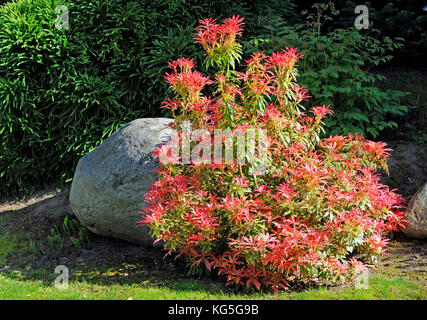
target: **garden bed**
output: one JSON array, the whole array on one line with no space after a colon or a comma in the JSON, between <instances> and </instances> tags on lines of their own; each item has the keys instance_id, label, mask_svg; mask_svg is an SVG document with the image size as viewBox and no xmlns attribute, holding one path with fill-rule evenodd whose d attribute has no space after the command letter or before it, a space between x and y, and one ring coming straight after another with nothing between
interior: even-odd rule
<instances>
[{"instance_id":1,"label":"garden bed","mask_svg":"<svg viewBox=\"0 0 427 320\"><path fill-rule=\"evenodd\" d=\"M356 289L353 284L348 283L330 287L322 286L315 288L291 288L290 292L274 295L270 293L258 293L226 287L221 280L207 276L196 277L188 275L183 261L164 256L164 252L156 248L148 248L125 242L92 234L80 226L81 230L88 233L87 240L82 241L78 249L69 238L76 237L77 231L68 231L64 224L65 217L69 216L68 225L76 218L70 217L71 211L68 205L68 187L57 188L52 186L23 201L13 201L9 199L1 199L0 208L0 298L36 299L87 299L164 299L316 299L427 299L427 245L425 241L408 239L398 233L389 244L388 251L370 271L368 289ZM57 276L54 272L56 265L65 265L70 269L71 285L68 290L58 291L54 285L54 281Z\"/></svg>"}]
</instances>

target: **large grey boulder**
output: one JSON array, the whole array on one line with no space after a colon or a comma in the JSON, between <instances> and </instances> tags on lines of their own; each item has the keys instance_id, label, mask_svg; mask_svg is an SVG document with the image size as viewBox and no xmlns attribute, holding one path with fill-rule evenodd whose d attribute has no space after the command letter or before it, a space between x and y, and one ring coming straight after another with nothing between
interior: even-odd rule
<instances>
[{"instance_id":1,"label":"large grey boulder","mask_svg":"<svg viewBox=\"0 0 427 320\"><path fill-rule=\"evenodd\" d=\"M171 131L166 125L174 120L163 118L148 118L135 120L123 126L96 148L80 159L77 165L70 193L70 205L73 212L81 222L85 226L95 233L145 245L152 245L153 240L150 236L148 226L136 226L142 215L138 213L145 204L144 195L149 189L150 185L157 179L154 169L158 168L158 163L152 154L153 150L170 139Z\"/></svg>"},{"instance_id":2,"label":"large grey boulder","mask_svg":"<svg viewBox=\"0 0 427 320\"><path fill-rule=\"evenodd\" d=\"M407 236L415 238L423 239L427 238L427 183L424 184L416 193L411 199L406 210L405 215L405 219L409 221L406 227L403 231Z\"/></svg>"}]
</instances>

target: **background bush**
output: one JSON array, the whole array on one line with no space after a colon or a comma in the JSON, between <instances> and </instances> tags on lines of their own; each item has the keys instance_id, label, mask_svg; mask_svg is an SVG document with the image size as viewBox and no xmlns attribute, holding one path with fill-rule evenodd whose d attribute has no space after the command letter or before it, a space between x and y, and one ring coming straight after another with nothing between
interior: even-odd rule
<instances>
[{"instance_id":1,"label":"background bush","mask_svg":"<svg viewBox=\"0 0 427 320\"><path fill-rule=\"evenodd\" d=\"M244 14L255 19L263 10L280 8L283 3L273 1L268 8L257 2L237 4L230 0L215 1L177 0L173 1L149 0L47 1L16 0L2 5L0 9L0 155L0 194L27 193L49 181L65 180L71 178L78 159L95 147L124 123L139 117L160 115L159 104L169 92L162 79L167 62L183 55L192 55L195 51L192 36L193 25L202 17L228 15L232 13ZM57 30L54 24L57 17L55 9L58 4L67 5L70 13L70 28L66 30ZM276 12L283 14L289 12L294 6L284 6Z\"/></svg>"},{"instance_id":2,"label":"background bush","mask_svg":"<svg viewBox=\"0 0 427 320\"><path fill-rule=\"evenodd\" d=\"M326 27L330 31L339 28L350 28L354 25L355 15L354 10L357 5L366 5L369 9L369 16L371 28L363 32L369 33L372 28L378 29L383 36L405 38L405 46L395 54L395 61L407 64L427 65L422 58L427 54L427 16L423 9L426 4L424 0L396 0L392 1L388 0L364 1L334 0L333 2L339 13L334 19L328 22ZM307 9L311 7L310 2L297 2L299 10ZM332 2L329 0L317 0L318 3L327 3Z\"/></svg>"},{"instance_id":3,"label":"background bush","mask_svg":"<svg viewBox=\"0 0 427 320\"><path fill-rule=\"evenodd\" d=\"M384 76L374 74L370 72L370 68L391 60L393 51L402 47L401 39L392 39L388 37L380 37L380 40L370 35L364 35L355 28L337 29L330 31L324 31L329 20L333 20L332 15L339 13L333 7L326 5L319 5L307 13L306 24L289 25L283 18L274 15L266 18L264 22L259 29L259 35L253 37L245 46L247 52L262 50L269 54L286 46L296 47L305 57L300 66L301 83L306 86L313 97L310 103L315 105L330 104L334 109L334 115L326 120L327 134L334 134L358 133L374 137L378 136L380 131L386 128L395 127L396 123L391 118L392 116L401 115L407 112L407 107L400 104L400 98L406 94L398 90L381 90L375 84L375 80L383 80Z\"/></svg>"},{"instance_id":4,"label":"background bush","mask_svg":"<svg viewBox=\"0 0 427 320\"><path fill-rule=\"evenodd\" d=\"M60 62L67 44L67 36L53 27L56 17L54 9L58 2L44 1L34 3L30 1L21 1L3 5L0 9L0 119L0 191L12 192L23 188L25 184L32 185L49 174L50 169L55 170L60 161L55 149L55 137L52 130L45 130L54 123L49 118L54 101L49 102L47 92L57 74L62 72ZM49 161L53 168L47 165Z\"/></svg>"},{"instance_id":5,"label":"background bush","mask_svg":"<svg viewBox=\"0 0 427 320\"><path fill-rule=\"evenodd\" d=\"M365 52L373 48L360 48L363 38L347 30L313 37L308 30L290 27L305 22L292 0L280 1L180 0L167 1L159 0L98 0L94 1L84 0L55 1L49 0L15 0L4 2L0 9L0 194L27 193L51 181L66 180L71 178L78 159L95 147L124 123L139 117L169 116L159 110L160 103L171 93L162 78L168 61L184 56L196 57L203 72L201 55L195 49L191 31L200 18L211 16L221 18L238 14L245 17L246 26L245 39L272 39L261 44L267 52L285 44L301 47L301 42L306 42L305 49L311 58L303 67L301 81L313 92L314 102L333 103L337 118L328 124L333 132L351 131L375 134L390 123L384 118L388 111L381 111L385 104L390 110L405 111L398 104L399 92L382 92L374 86L372 75L362 72L361 64L366 62ZM70 13L70 29L56 30L54 23L57 17L54 10L58 4L67 5ZM347 50L350 40L358 36L356 43ZM320 77L309 77L315 71ZM324 50L318 51L318 46L325 46ZM378 114L377 121L372 114ZM350 116L345 114L352 109ZM354 59L355 54L361 55Z\"/></svg>"}]
</instances>

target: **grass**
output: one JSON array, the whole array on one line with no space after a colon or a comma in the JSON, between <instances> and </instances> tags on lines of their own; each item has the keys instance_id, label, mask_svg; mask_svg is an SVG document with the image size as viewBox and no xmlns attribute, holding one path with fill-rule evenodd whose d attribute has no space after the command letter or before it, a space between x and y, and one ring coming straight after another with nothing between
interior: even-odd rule
<instances>
[{"instance_id":1,"label":"grass","mask_svg":"<svg viewBox=\"0 0 427 320\"><path fill-rule=\"evenodd\" d=\"M171 257L164 259L162 252L155 248L147 249L90 234L75 218L52 217L48 215L36 216L31 208L5 212L0 215L0 299L41 300L83 299L92 300L116 299L171 300L236 300L254 299L273 300L372 300L388 300L427 299L427 279L423 270L406 272L401 267L401 259L405 261L416 248L407 249L413 243L396 242L401 255L408 251L405 257L399 258L399 252L391 256L391 265L372 274L367 289L357 289L351 284L327 287L307 288L303 291L291 291L278 294L241 289L235 290L225 286L223 281L206 276L199 278L188 276L186 268ZM58 290L53 283L58 275L54 273L55 267L64 263L70 270L70 281L68 289Z\"/></svg>"},{"instance_id":2,"label":"grass","mask_svg":"<svg viewBox=\"0 0 427 320\"><path fill-rule=\"evenodd\" d=\"M414 283L403 279L389 279L382 277L372 277L368 289L357 289L353 287L338 290L334 288L311 289L306 291L276 294L268 294L258 293L245 295L220 293L211 293L191 283L180 283L175 288L161 287L146 287L140 284L110 285L101 285L93 284L83 281L75 281L70 283L68 289L59 290L53 285L45 285L40 281L19 279L17 275L0 275L0 299L17 299L21 300L34 299L50 299L55 300L72 299L101 300L105 299L116 300L138 299L145 300L201 300L256 299L305 300L358 300L421 299L427 299L427 292Z\"/></svg>"},{"instance_id":3,"label":"grass","mask_svg":"<svg viewBox=\"0 0 427 320\"><path fill-rule=\"evenodd\" d=\"M232 292L222 284L214 281L182 278L178 275L167 281L162 273L148 272L154 276L154 280L138 273L133 273L119 264L118 266L92 265L81 267L74 266L70 267L70 283L68 289L58 290L53 283L58 275L54 273L55 263L42 264L28 272L14 271L0 273L0 300L9 299L27 300L32 299L67 300L71 299L100 300L108 299L119 300L133 299L154 300L226 300L230 299L303 300L386 300L427 299L427 291L422 282L413 281L413 278L404 277L394 269L392 273L377 275L369 278L369 284L367 289L356 289L353 285L313 288L298 292L286 292L278 294L258 292ZM29 240L17 234L4 233L0 238L0 267L12 257L27 255L29 249L25 245ZM32 259L41 259L32 252ZM130 270L134 270L141 267L133 266Z\"/></svg>"},{"instance_id":4,"label":"grass","mask_svg":"<svg viewBox=\"0 0 427 320\"><path fill-rule=\"evenodd\" d=\"M0 265L2 265L6 263L8 255L13 253L16 250L15 245L14 239L8 234L10 233L6 233L0 236Z\"/></svg>"}]
</instances>

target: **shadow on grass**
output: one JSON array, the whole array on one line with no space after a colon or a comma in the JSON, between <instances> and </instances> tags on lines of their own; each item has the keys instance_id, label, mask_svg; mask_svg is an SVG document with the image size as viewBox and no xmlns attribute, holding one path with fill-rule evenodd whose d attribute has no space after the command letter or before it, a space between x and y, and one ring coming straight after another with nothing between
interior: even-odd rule
<instances>
[{"instance_id":1,"label":"shadow on grass","mask_svg":"<svg viewBox=\"0 0 427 320\"><path fill-rule=\"evenodd\" d=\"M69 221L76 219L68 215L66 206L59 210L61 202L67 204L63 195L57 195L14 210L3 211L0 215L0 273L5 277L29 283L36 280L46 287L52 287L57 276L54 271L57 265L64 265L69 269L70 281L78 286L97 286L106 287L115 286L145 288L157 288L186 293L193 292L209 293L217 297L227 295L250 297L272 297L271 295L263 296L267 291L259 292L243 288L227 287L223 278L219 278L214 274L203 274L199 276L188 275L188 268L182 258L176 259L172 256L165 257L165 251L154 247L145 247L93 234L77 224L74 231L64 227L64 219L68 216ZM346 290L345 297L387 297L394 292L388 293L391 289L402 292L411 286L399 280L377 279L371 283L376 286L365 292ZM292 288L292 298L333 298L339 297L341 288L319 287L315 291L306 285ZM414 242L407 243L400 238L403 248L395 248L402 254L411 255L414 250L420 253L420 243L416 248L412 248ZM78 235L81 230L87 232L88 238L77 246L70 239ZM397 251L389 258L395 259ZM53 237L50 230L54 230ZM400 270L396 277L401 275Z\"/></svg>"},{"instance_id":2,"label":"shadow on grass","mask_svg":"<svg viewBox=\"0 0 427 320\"><path fill-rule=\"evenodd\" d=\"M0 273L4 276L21 280L36 280L47 286L52 285L58 274L53 273L57 265L64 265L69 269L70 281L84 282L95 285L136 285L144 287L165 287L175 290L204 290L214 293L242 293L251 292L240 289L233 290L229 287L225 286L225 282L214 275L203 274L200 276L188 275L186 264L181 258L175 259L173 255L165 257L165 251L158 248L141 246L123 241L105 237L94 234L78 223L77 219L72 216L68 203L68 190L61 192L51 191L48 196L44 193L31 197L24 202L3 201L0 205ZM82 239L76 242L82 232L87 235L87 239ZM68 226L63 226L66 218ZM70 223L73 227L71 231Z\"/></svg>"}]
</instances>

